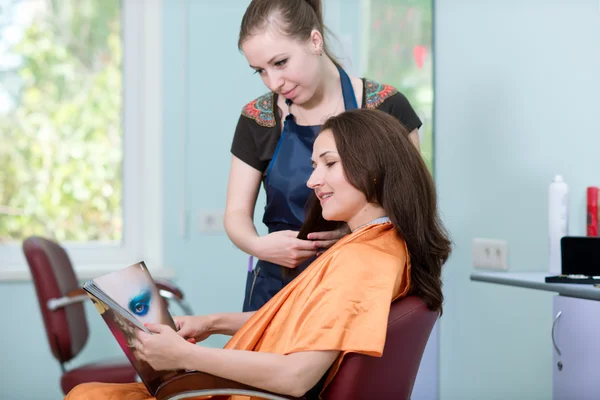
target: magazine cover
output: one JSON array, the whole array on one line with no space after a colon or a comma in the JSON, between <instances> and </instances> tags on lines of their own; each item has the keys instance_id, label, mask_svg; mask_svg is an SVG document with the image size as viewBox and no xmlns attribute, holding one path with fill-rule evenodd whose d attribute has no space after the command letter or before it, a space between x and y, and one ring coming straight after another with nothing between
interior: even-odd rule
<instances>
[{"instance_id":1,"label":"magazine cover","mask_svg":"<svg viewBox=\"0 0 600 400\"><path fill-rule=\"evenodd\" d=\"M137 331L142 330L147 331L143 323L157 323L171 326L175 330L175 324L168 310L166 302L161 298L158 290L144 263L140 262L124 269L86 282L83 286L121 348L150 392L153 396L161 383L183 371L156 371L147 363L136 358L134 345Z\"/></svg>"}]
</instances>

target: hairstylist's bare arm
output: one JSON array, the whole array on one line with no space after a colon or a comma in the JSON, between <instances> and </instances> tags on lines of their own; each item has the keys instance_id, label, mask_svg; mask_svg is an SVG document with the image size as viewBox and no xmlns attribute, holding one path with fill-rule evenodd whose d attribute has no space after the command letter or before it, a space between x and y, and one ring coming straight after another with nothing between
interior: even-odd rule
<instances>
[{"instance_id":1,"label":"hairstylist's bare arm","mask_svg":"<svg viewBox=\"0 0 600 400\"><path fill-rule=\"evenodd\" d=\"M254 168L245 163L233 155L228 184L224 222L225 229L229 237L236 246L246 253L256 256L255 243L259 236L253 222L253 215L259 188L261 183L262 173Z\"/></svg>"},{"instance_id":2,"label":"hairstylist's bare arm","mask_svg":"<svg viewBox=\"0 0 600 400\"><path fill-rule=\"evenodd\" d=\"M409 136L410 141L414 144L417 149L420 150L420 144L419 133L418 129L414 129L414 130L410 132L408 138Z\"/></svg>"},{"instance_id":3,"label":"hairstylist's bare arm","mask_svg":"<svg viewBox=\"0 0 600 400\"><path fill-rule=\"evenodd\" d=\"M261 237L257 233L253 220L254 210L262 176L261 172L248 165L233 155L228 187L224 225L228 235L235 245L243 251L260 259L290 268L294 268L307 259L312 257L316 254L318 245L313 242L297 239L298 232L292 231L285 231L277 232Z\"/></svg>"}]
</instances>

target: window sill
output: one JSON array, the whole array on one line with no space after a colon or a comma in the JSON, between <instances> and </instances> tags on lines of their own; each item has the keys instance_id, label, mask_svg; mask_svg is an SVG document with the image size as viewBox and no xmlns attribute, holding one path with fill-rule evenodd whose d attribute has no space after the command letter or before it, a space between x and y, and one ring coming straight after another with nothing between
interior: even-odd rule
<instances>
[{"instance_id":1,"label":"window sill","mask_svg":"<svg viewBox=\"0 0 600 400\"><path fill-rule=\"evenodd\" d=\"M0 283L9 282L31 282L32 280L29 269L25 269L19 266L8 266L0 268ZM86 281L118 270L120 269L110 265L90 265L88 266L82 266L75 271L77 278L81 281ZM153 278L163 278L167 279L176 277L174 269L165 267L149 269Z\"/></svg>"}]
</instances>

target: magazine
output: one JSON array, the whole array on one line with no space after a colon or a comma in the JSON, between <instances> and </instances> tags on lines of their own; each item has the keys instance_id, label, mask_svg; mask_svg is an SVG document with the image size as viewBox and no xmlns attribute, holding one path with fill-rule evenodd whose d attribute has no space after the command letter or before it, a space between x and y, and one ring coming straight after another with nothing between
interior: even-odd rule
<instances>
[{"instance_id":1,"label":"magazine","mask_svg":"<svg viewBox=\"0 0 600 400\"><path fill-rule=\"evenodd\" d=\"M154 395L159 386L167 380L186 371L157 371L144 361L137 359L134 345L138 329L150 333L143 324L147 323L168 325L176 331L176 326L168 310L167 303L162 299L156 286L143 261L123 269L86 282L83 287L89 296L123 351L152 395Z\"/></svg>"}]
</instances>

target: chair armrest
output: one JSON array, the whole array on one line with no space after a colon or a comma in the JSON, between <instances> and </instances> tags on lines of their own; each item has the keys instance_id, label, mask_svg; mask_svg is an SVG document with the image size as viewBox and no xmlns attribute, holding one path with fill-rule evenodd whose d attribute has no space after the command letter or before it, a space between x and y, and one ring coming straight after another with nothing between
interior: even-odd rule
<instances>
[{"instance_id":1,"label":"chair armrest","mask_svg":"<svg viewBox=\"0 0 600 400\"><path fill-rule=\"evenodd\" d=\"M171 293L172 296L181 300L185 297L182 291L176 285L169 281L165 279L154 279L155 284L159 290L163 290L167 292Z\"/></svg>"},{"instance_id":2,"label":"chair armrest","mask_svg":"<svg viewBox=\"0 0 600 400\"><path fill-rule=\"evenodd\" d=\"M155 279L154 282L159 291L160 296L167 300L171 300L175 302L179 305L186 315L193 315L193 311L189 305L184 299L183 292L175 285L171 282L167 280L161 279Z\"/></svg>"},{"instance_id":3,"label":"chair armrest","mask_svg":"<svg viewBox=\"0 0 600 400\"><path fill-rule=\"evenodd\" d=\"M82 289L77 289L68 293L64 296L59 298L52 298L47 301L47 307L50 311L54 311L72 304L80 303L90 299L86 292Z\"/></svg>"},{"instance_id":4,"label":"chair armrest","mask_svg":"<svg viewBox=\"0 0 600 400\"><path fill-rule=\"evenodd\" d=\"M206 373L195 371L191 371L176 376L168 380L159 386L155 395L157 400L179 400L202 396L224 396L237 395L252 396L264 399L273 400L300 400L304 399L273 393L234 381L222 378ZM217 397L212 400L217 400L221 397Z\"/></svg>"}]
</instances>

